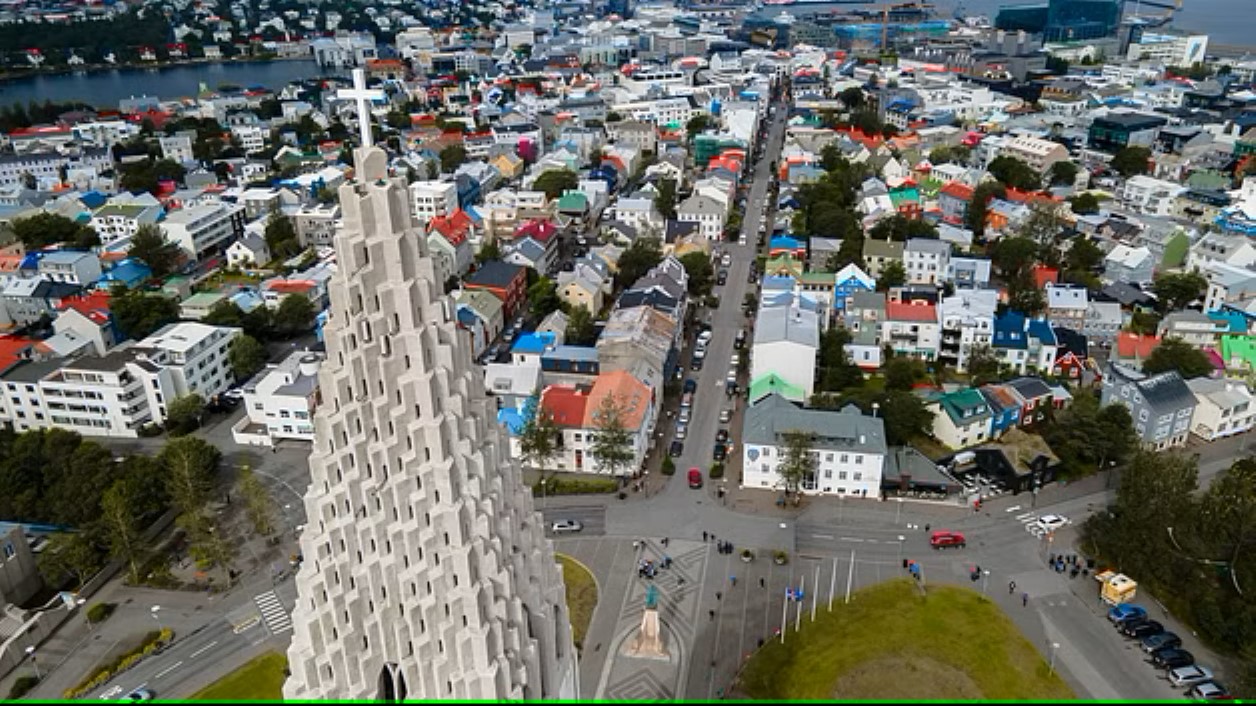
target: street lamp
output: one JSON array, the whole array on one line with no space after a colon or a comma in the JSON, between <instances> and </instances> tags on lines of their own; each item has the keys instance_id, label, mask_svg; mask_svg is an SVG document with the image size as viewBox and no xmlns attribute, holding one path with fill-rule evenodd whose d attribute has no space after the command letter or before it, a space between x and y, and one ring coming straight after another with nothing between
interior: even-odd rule
<instances>
[{"instance_id":1,"label":"street lamp","mask_svg":"<svg viewBox=\"0 0 1256 706\"><path fill-rule=\"evenodd\" d=\"M1051 645L1051 649L1049 669L1049 674L1052 675L1054 674L1054 667L1056 656L1057 651L1060 647L1059 643L1052 642Z\"/></svg>"},{"instance_id":2,"label":"street lamp","mask_svg":"<svg viewBox=\"0 0 1256 706\"><path fill-rule=\"evenodd\" d=\"M158 605L151 606L150 613L151 615L157 623L159 627L159 631L164 631L164 627L161 621L159 616L159 612L162 608Z\"/></svg>"},{"instance_id":3,"label":"street lamp","mask_svg":"<svg viewBox=\"0 0 1256 706\"><path fill-rule=\"evenodd\" d=\"M895 497L897 505L896 510L896 517L895 522L896 526L899 523L901 515L901 511L903 500L904 499L900 496Z\"/></svg>"},{"instance_id":4,"label":"street lamp","mask_svg":"<svg viewBox=\"0 0 1256 706\"><path fill-rule=\"evenodd\" d=\"M873 411L874 418L877 418L878 414L878 411L880 407L879 403L873 402L871 406Z\"/></svg>"},{"instance_id":5,"label":"street lamp","mask_svg":"<svg viewBox=\"0 0 1256 706\"><path fill-rule=\"evenodd\" d=\"M983 595L986 595L987 591L989 577L991 574L991 570L983 570Z\"/></svg>"},{"instance_id":6,"label":"street lamp","mask_svg":"<svg viewBox=\"0 0 1256 706\"><path fill-rule=\"evenodd\" d=\"M902 560L903 544L906 538L906 537L902 535L898 535L897 539L899 547L899 563L901 564Z\"/></svg>"},{"instance_id":7,"label":"street lamp","mask_svg":"<svg viewBox=\"0 0 1256 706\"><path fill-rule=\"evenodd\" d=\"M35 673L37 681L42 679L37 663L36 654L36 649L34 645L25 647L25 653L30 657Z\"/></svg>"}]
</instances>

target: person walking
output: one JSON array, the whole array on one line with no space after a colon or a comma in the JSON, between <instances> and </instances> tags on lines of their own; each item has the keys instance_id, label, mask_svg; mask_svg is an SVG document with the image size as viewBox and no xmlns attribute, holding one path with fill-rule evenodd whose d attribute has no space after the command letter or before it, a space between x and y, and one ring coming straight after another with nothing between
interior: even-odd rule
<instances>
[{"instance_id":1,"label":"person walking","mask_svg":"<svg viewBox=\"0 0 1256 706\"><path fill-rule=\"evenodd\" d=\"M1027 607L1027 605L1029 597L1027 593L1026 591L1026 593L1022 593L1022 603L1023 607Z\"/></svg>"},{"instance_id":2,"label":"person walking","mask_svg":"<svg viewBox=\"0 0 1256 706\"><path fill-rule=\"evenodd\" d=\"M712 610L709 610L709 619L713 621L715 617L715 613L716 613L714 609L710 609Z\"/></svg>"},{"instance_id":3,"label":"person walking","mask_svg":"<svg viewBox=\"0 0 1256 706\"><path fill-rule=\"evenodd\" d=\"M702 533L703 541L704 543L708 541L708 533L704 531Z\"/></svg>"},{"instance_id":4,"label":"person walking","mask_svg":"<svg viewBox=\"0 0 1256 706\"><path fill-rule=\"evenodd\" d=\"M1009 589L1009 595L1013 594L1016 588L1016 584L1014 580L1010 581L1008 585Z\"/></svg>"},{"instance_id":5,"label":"person walking","mask_svg":"<svg viewBox=\"0 0 1256 706\"><path fill-rule=\"evenodd\" d=\"M731 586L735 587L736 585L737 580L735 575L730 575L730 582Z\"/></svg>"},{"instance_id":6,"label":"person walking","mask_svg":"<svg viewBox=\"0 0 1256 706\"><path fill-rule=\"evenodd\" d=\"M718 591L714 594L717 600L718 601L722 599L722 592Z\"/></svg>"},{"instance_id":7,"label":"person walking","mask_svg":"<svg viewBox=\"0 0 1256 706\"><path fill-rule=\"evenodd\" d=\"M765 579L762 577L760 577L759 582L761 588L765 588Z\"/></svg>"}]
</instances>

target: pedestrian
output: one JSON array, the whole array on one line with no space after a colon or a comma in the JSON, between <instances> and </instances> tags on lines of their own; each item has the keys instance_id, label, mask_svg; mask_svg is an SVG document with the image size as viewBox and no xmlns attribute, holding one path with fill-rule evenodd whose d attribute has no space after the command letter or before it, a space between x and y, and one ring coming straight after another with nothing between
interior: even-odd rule
<instances>
[{"instance_id":1,"label":"pedestrian","mask_svg":"<svg viewBox=\"0 0 1256 706\"><path fill-rule=\"evenodd\" d=\"M1009 588L1009 595L1013 594L1016 588L1016 584L1014 580L1010 581L1008 586Z\"/></svg>"},{"instance_id":2,"label":"pedestrian","mask_svg":"<svg viewBox=\"0 0 1256 706\"><path fill-rule=\"evenodd\" d=\"M765 588L765 579L762 577L760 577L759 581L761 588Z\"/></svg>"},{"instance_id":3,"label":"pedestrian","mask_svg":"<svg viewBox=\"0 0 1256 706\"><path fill-rule=\"evenodd\" d=\"M928 532L930 531L930 526L931 525L927 524L925 526L925 531Z\"/></svg>"},{"instance_id":4,"label":"pedestrian","mask_svg":"<svg viewBox=\"0 0 1256 706\"><path fill-rule=\"evenodd\" d=\"M667 537L663 537L665 538L662 538L661 542L664 547L668 547L669 541Z\"/></svg>"},{"instance_id":5,"label":"pedestrian","mask_svg":"<svg viewBox=\"0 0 1256 706\"><path fill-rule=\"evenodd\" d=\"M717 600L718 601L722 599L722 592L718 591L714 594Z\"/></svg>"},{"instance_id":6,"label":"pedestrian","mask_svg":"<svg viewBox=\"0 0 1256 706\"><path fill-rule=\"evenodd\" d=\"M685 582L685 579L681 576L677 578L677 586L683 586Z\"/></svg>"},{"instance_id":7,"label":"pedestrian","mask_svg":"<svg viewBox=\"0 0 1256 706\"><path fill-rule=\"evenodd\" d=\"M709 616L712 621L714 620L715 616L715 610L711 609L713 610L709 610Z\"/></svg>"},{"instance_id":8,"label":"pedestrian","mask_svg":"<svg viewBox=\"0 0 1256 706\"><path fill-rule=\"evenodd\" d=\"M1023 607L1026 607L1028 602L1029 597L1027 591L1026 593L1022 593L1022 603Z\"/></svg>"},{"instance_id":9,"label":"pedestrian","mask_svg":"<svg viewBox=\"0 0 1256 706\"><path fill-rule=\"evenodd\" d=\"M707 532L703 531L702 533L703 541L704 543L708 541L708 536Z\"/></svg>"},{"instance_id":10,"label":"pedestrian","mask_svg":"<svg viewBox=\"0 0 1256 706\"><path fill-rule=\"evenodd\" d=\"M731 586L735 587L736 586L736 582L737 580L735 575L730 575L730 582Z\"/></svg>"}]
</instances>

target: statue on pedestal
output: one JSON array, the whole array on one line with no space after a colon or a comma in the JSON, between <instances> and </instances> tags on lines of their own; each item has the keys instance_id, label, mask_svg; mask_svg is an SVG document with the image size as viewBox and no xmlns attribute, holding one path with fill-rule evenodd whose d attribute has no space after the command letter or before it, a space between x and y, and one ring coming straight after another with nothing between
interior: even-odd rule
<instances>
[{"instance_id":1,"label":"statue on pedestal","mask_svg":"<svg viewBox=\"0 0 1256 706\"><path fill-rule=\"evenodd\" d=\"M651 584L647 589L641 625L636 636L628 643L625 654L629 656L659 659L669 659L670 655L663 642L657 607L658 597L657 586Z\"/></svg>"}]
</instances>

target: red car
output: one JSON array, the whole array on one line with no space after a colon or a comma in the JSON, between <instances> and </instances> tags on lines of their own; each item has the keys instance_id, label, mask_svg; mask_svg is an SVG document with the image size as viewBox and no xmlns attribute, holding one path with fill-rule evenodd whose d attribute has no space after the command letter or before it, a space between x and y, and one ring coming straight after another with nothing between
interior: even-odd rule
<instances>
[{"instance_id":1,"label":"red car","mask_svg":"<svg viewBox=\"0 0 1256 706\"><path fill-rule=\"evenodd\" d=\"M957 547L962 548L966 546L966 539L962 533L941 530L932 533L930 540L930 544L933 548L938 549L949 547Z\"/></svg>"},{"instance_id":2,"label":"red car","mask_svg":"<svg viewBox=\"0 0 1256 706\"><path fill-rule=\"evenodd\" d=\"M695 467L688 470L688 479L689 487L695 489L701 488L703 484L701 471Z\"/></svg>"}]
</instances>

